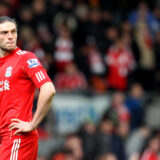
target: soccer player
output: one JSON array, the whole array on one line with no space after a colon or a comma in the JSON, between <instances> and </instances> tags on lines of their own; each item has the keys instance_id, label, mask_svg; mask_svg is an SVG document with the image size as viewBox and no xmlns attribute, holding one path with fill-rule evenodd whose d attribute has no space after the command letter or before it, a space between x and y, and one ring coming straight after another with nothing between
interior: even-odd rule
<instances>
[{"instance_id":1,"label":"soccer player","mask_svg":"<svg viewBox=\"0 0 160 160\"><path fill-rule=\"evenodd\" d=\"M33 53L27 51L23 51L17 47L17 26L15 20L10 18L6 16L1 16L0 19L0 136L2 137L2 141L0 147L0 160L37 160L38 136L36 130L37 127L43 119L49 110L52 99L55 93L55 88L47 74L45 70L37 58ZM33 103L35 88L37 87L40 91L36 111L32 119L32 103Z\"/></svg>"}]
</instances>

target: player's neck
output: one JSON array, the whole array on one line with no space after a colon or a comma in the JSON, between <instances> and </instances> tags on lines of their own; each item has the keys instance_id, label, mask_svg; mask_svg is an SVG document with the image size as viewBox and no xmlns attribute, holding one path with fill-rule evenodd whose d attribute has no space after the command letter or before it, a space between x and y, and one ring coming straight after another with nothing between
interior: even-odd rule
<instances>
[{"instance_id":1,"label":"player's neck","mask_svg":"<svg viewBox=\"0 0 160 160\"><path fill-rule=\"evenodd\" d=\"M0 58L2 58L9 54L9 52L1 52L0 50Z\"/></svg>"},{"instance_id":2,"label":"player's neck","mask_svg":"<svg viewBox=\"0 0 160 160\"><path fill-rule=\"evenodd\" d=\"M2 58L6 56L12 52L13 51L9 51L0 49L0 58Z\"/></svg>"}]
</instances>

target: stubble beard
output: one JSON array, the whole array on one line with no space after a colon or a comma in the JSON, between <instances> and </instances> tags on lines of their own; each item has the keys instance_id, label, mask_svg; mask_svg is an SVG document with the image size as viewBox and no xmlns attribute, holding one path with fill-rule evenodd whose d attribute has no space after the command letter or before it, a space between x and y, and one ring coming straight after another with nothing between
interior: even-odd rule
<instances>
[{"instance_id":1,"label":"stubble beard","mask_svg":"<svg viewBox=\"0 0 160 160\"><path fill-rule=\"evenodd\" d=\"M0 49L3 51L1 52L8 53L9 53L13 51L16 47L16 45L15 45L12 47L7 46L9 47L6 46L0 46Z\"/></svg>"}]
</instances>

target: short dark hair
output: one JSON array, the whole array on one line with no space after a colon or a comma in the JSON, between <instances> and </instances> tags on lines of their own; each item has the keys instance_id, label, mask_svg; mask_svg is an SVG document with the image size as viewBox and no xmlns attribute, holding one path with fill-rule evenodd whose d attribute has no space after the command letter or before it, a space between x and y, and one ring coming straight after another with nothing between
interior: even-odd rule
<instances>
[{"instance_id":1,"label":"short dark hair","mask_svg":"<svg viewBox=\"0 0 160 160\"><path fill-rule=\"evenodd\" d=\"M0 16L0 24L1 24L5 22L11 22L15 24L17 28L17 24L15 20L16 19L13 19L7 16Z\"/></svg>"}]
</instances>

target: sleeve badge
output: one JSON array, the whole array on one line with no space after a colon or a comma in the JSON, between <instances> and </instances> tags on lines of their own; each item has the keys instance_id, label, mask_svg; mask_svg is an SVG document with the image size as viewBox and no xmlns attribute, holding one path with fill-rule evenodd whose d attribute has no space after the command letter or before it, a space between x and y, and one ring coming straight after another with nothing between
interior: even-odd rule
<instances>
[{"instance_id":1,"label":"sleeve badge","mask_svg":"<svg viewBox=\"0 0 160 160\"><path fill-rule=\"evenodd\" d=\"M30 65L28 65L29 68L33 68L39 66L40 65L37 59L36 58L34 59L30 59L26 62Z\"/></svg>"}]
</instances>

